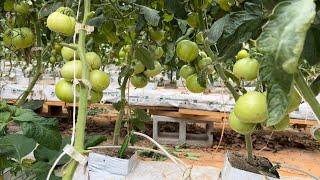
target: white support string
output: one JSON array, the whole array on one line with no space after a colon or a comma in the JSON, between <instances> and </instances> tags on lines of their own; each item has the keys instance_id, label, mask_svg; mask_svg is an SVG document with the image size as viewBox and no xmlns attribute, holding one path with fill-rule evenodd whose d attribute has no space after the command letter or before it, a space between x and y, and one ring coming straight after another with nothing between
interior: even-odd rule
<instances>
[{"instance_id":1,"label":"white support string","mask_svg":"<svg viewBox=\"0 0 320 180\"><path fill-rule=\"evenodd\" d=\"M73 125L72 130L71 143L69 144L73 145L75 140L76 115L76 93L74 93L73 96ZM49 171L48 176L47 174L46 180L50 180L50 177L56 166L60 160L66 153L64 152L62 152L56 160ZM76 51L74 51L73 66L74 71L73 76L76 80L75 75L76 77L75 72L76 63L75 65L76 55ZM80 7L81 3L80 2L82 1L78 1L78 5L77 10L76 19L78 22ZM75 83L76 83L74 80L73 85L73 92L76 92L76 87ZM75 45L76 39L76 33L74 33L73 38L73 42Z\"/></svg>"}]
</instances>

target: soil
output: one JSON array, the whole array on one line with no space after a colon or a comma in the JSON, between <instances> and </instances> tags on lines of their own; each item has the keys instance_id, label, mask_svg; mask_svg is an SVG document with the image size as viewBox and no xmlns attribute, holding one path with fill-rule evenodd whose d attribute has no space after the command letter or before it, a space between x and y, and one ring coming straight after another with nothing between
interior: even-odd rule
<instances>
[{"instance_id":1,"label":"soil","mask_svg":"<svg viewBox=\"0 0 320 180\"><path fill-rule=\"evenodd\" d=\"M254 157L252 164L251 164L247 161L247 157L239 153L233 152L235 153L229 153L228 155L228 159L232 167L243 170L258 174L264 175L275 178L279 178L279 174L276 170L272 169L273 167L272 163L266 158L265 157L255 156Z\"/></svg>"},{"instance_id":2,"label":"soil","mask_svg":"<svg viewBox=\"0 0 320 180\"><path fill-rule=\"evenodd\" d=\"M107 155L113 157L118 157L118 150L120 149L116 149L117 148L113 149L101 149L97 150L99 149L94 150L94 152ZM130 159L135 153L135 151L131 149L127 149L125 153L125 158L121 158L124 159Z\"/></svg>"}]
</instances>

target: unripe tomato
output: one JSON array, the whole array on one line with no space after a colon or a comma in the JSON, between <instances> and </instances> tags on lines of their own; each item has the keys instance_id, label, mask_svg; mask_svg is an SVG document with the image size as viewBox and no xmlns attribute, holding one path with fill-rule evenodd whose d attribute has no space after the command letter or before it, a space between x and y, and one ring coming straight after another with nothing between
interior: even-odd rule
<instances>
[{"instance_id":1,"label":"unripe tomato","mask_svg":"<svg viewBox=\"0 0 320 180\"><path fill-rule=\"evenodd\" d=\"M74 59L74 53L76 57L75 58L78 59L79 58L78 55L77 51L74 50L68 47L64 46L63 48L62 46L61 53L61 54L64 60L65 59L67 61L73 60Z\"/></svg>"},{"instance_id":2,"label":"unripe tomato","mask_svg":"<svg viewBox=\"0 0 320 180\"><path fill-rule=\"evenodd\" d=\"M249 52L248 54L247 50L243 49L241 50L237 53L236 58L237 60L245 58L249 58Z\"/></svg>"},{"instance_id":3,"label":"unripe tomato","mask_svg":"<svg viewBox=\"0 0 320 180\"><path fill-rule=\"evenodd\" d=\"M106 89L109 86L110 82L110 78L108 74L103 71L98 70L94 70L90 72L89 79L91 83L92 89L95 91L102 91Z\"/></svg>"},{"instance_id":4,"label":"unripe tomato","mask_svg":"<svg viewBox=\"0 0 320 180\"><path fill-rule=\"evenodd\" d=\"M76 23L75 18L61 13L59 12L54 12L50 14L47 19L47 25L50 30L55 32L60 33L66 36L72 36L75 32L75 25Z\"/></svg>"},{"instance_id":5,"label":"unripe tomato","mask_svg":"<svg viewBox=\"0 0 320 180\"><path fill-rule=\"evenodd\" d=\"M28 14L30 8L28 3L24 1L23 2L17 3L14 4L14 11L18 13L18 14L25 15L23 14Z\"/></svg>"},{"instance_id":6,"label":"unripe tomato","mask_svg":"<svg viewBox=\"0 0 320 180\"><path fill-rule=\"evenodd\" d=\"M129 53L131 52L131 49L132 45L126 45L122 47L124 51L124 52Z\"/></svg>"},{"instance_id":7,"label":"unripe tomato","mask_svg":"<svg viewBox=\"0 0 320 180\"><path fill-rule=\"evenodd\" d=\"M82 75L82 62L79 60L74 60L76 61L72 61L66 62L60 70L60 73L63 78L67 81L71 81L74 77L74 72L75 74L76 79L81 79Z\"/></svg>"},{"instance_id":8,"label":"unripe tomato","mask_svg":"<svg viewBox=\"0 0 320 180\"><path fill-rule=\"evenodd\" d=\"M287 112L289 113L295 111L299 106L302 100L301 96L300 95L295 88L292 88L289 95L289 99Z\"/></svg>"},{"instance_id":9,"label":"unripe tomato","mask_svg":"<svg viewBox=\"0 0 320 180\"><path fill-rule=\"evenodd\" d=\"M87 63L90 67L91 69L96 70L94 69L99 69L101 65L101 59L99 55L97 53L93 52L87 52L86 55L86 59Z\"/></svg>"},{"instance_id":10,"label":"unripe tomato","mask_svg":"<svg viewBox=\"0 0 320 180\"><path fill-rule=\"evenodd\" d=\"M187 62L191 62L197 58L199 51L197 44L189 40L183 40L179 42L178 43L176 47L176 51L178 58L182 60L183 61Z\"/></svg>"},{"instance_id":11,"label":"unripe tomato","mask_svg":"<svg viewBox=\"0 0 320 180\"><path fill-rule=\"evenodd\" d=\"M148 79L145 75L141 74L137 74L139 75L134 75L131 77L131 81L130 81L133 86L137 88L141 88L145 87L148 83Z\"/></svg>"},{"instance_id":12,"label":"unripe tomato","mask_svg":"<svg viewBox=\"0 0 320 180\"><path fill-rule=\"evenodd\" d=\"M51 51L51 55L56 55L57 53L55 49L52 49Z\"/></svg>"},{"instance_id":13,"label":"unripe tomato","mask_svg":"<svg viewBox=\"0 0 320 180\"><path fill-rule=\"evenodd\" d=\"M19 49L23 49L32 46L33 42L34 36L30 28L24 27L20 28L17 28L9 29L4 32L3 39L5 46L10 47L16 50Z\"/></svg>"},{"instance_id":14,"label":"unripe tomato","mask_svg":"<svg viewBox=\"0 0 320 180\"><path fill-rule=\"evenodd\" d=\"M271 129L275 130L276 131L282 131L286 129L289 125L290 121L289 115L286 115L279 123L271 127Z\"/></svg>"},{"instance_id":15,"label":"unripe tomato","mask_svg":"<svg viewBox=\"0 0 320 180\"><path fill-rule=\"evenodd\" d=\"M53 56L51 56L49 60L50 63L52 64L56 63L56 58Z\"/></svg>"},{"instance_id":16,"label":"unripe tomato","mask_svg":"<svg viewBox=\"0 0 320 180\"><path fill-rule=\"evenodd\" d=\"M183 65L180 70L179 73L179 74L182 78L187 79L188 77L196 72L196 69L193 67L189 65Z\"/></svg>"},{"instance_id":17,"label":"unripe tomato","mask_svg":"<svg viewBox=\"0 0 320 180\"><path fill-rule=\"evenodd\" d=\"M236 103L234 109L235 114L240 121L244 123L261 123L265 121L268 117L267 101L266 96L262 93L254 91L253 92L249 92L245 94L240 97L239 98Z\"/></svg>"},{"instance_id":18,"label":"unripe tomato","mask_svg":"<svg viewBox=\"0 0 320 180\"><path fill-rule=\"evenodd\" d=\"M164 39L165 31L161 29L162 30L156 30L156 31L152 28L150 26L149 30L149 34L151 39L157 42L159 42L163 40Z\"/></svg>"},{"instance_id":19,"label":"unripe tomato","mask_svg":"<svg viewBox=\"0 0 320 180\"><path fill-rule=\"evenodd\" d=\"M233 68L233 72L236 77L240 79L246 80L247 81L251 81L257 78L259 71L259 67L260 67L259 63L256 59L244 58L245 59L241 59L236 62Z\"/></svg>"},{"instance_id":20,"label":"unripe tomato","mask_svg":"<svg viewBox=\"0 0 320 180\"><path fill-rule=\"evenodd\" d=\"M90 93L91 99L88 101L91 103L99 103L101 100L103 96L103 92L99 91L99 92L91 90Z\"/></svg>"},{"instance_id":21,"label":"unripe tomato","mask_svg":"<svg viewBox=\"0 0 320 180\"><path fill-rule=\"evenodd\" d=\"M155 61L154 64L155 68L153 69L148 69L143 72L147 77L153 77L161 73L162 68L161 64L157 61Z\"/></svg>"},{"instance_id":22,"label":"unripe tomato","mask_svg":"<svg viewBox=\"0 0 320 180\"><path fill-rule=\"evenodd\" d=\"M186 86L189 91L193 93L200 93L205 92L203 91L207 88L201 86L198 82L198 79L197 74L192 74L194 75L190 75L186 80Z\"/></svg>"},{"instance_id":23,"label":"unripe tomato","mask_svg":"<svg viewBox=\"0 0 320 180\"><path fill-rule=\"evenodd\" d=\"M198 27L199 25L199 17L198 13L197 13L192 12L188 14L187 21L188 25L194 28Z\"/></svg>"},{"instance_id":24,"label":"unripe tomato","mask_svg":"<svg viewBox=\"0 0 320 180\"><path fill-rule=\"evenodd\" d=\"M204 39L203 32L199 32L198 34L197 32L196 39L196 43L199 44L203 44L204 43Z\"/></svg>"},{"instance_id":25,"label":"unripe tomato","mask_svg":"<svg viewBox=\"0 0 320 180\"><path fill-rule=\"evenodd\" d=\"M211 64L212 64L212 59L209 57L205 57L207 58L202 58L198 63L199 68L202 69Z\"/></svg>"},{"instance_id":26,"label":"unripe tomato","mask_svg":"<svg viewBox=\"0 0 320 180\"><path fill-rule=\"evenodd\" d=\"M59 43L55 43L54 46L54 50L55 48L56 52L60 52L62 48L62 47Z\"/></svg>"},{"instance_id":27,"label":"unripe tomato","mask_svg":"<svg viewBox=\"0 0 320 180\"><path fill-rule=\"evenodd\" d=\"M11 11L15 8L14 7L15 0L5 0L4 3L4 10L7 11Z\"/></svg>"},{"instance_id":28,"label":"unripe tomato","mask_svg":"<svg viewBox=\"0 0 320 180\"><path fill-rule=\"evenodd\" d=\"M61 79L55 86L55 93L58 98L59 99L67 103L72 103L73 101L73 85L72 83L67 81L63 79Z\"/></svg>"},{"instance_id":29,"label":"unripe tomato","mask_svg":"<svg viewBox=\"0 0 320 180\"><path fill-rule=\"evenodd\" d=\"M155 50L155 58L158 59L159 59L163 56L164 52L162 48L163 47L157 47Z\"/></svg>"},{"instance_id":30,"label":"unripe tomato","mask_svg":"<svg viewBox=\"0 0 320 180\"><path fill-rule=\"evenodd\" d=\"M238 133L244 135L250 134L254 132L256 125L257 124L251 123L244 123L237 118L234 112L231 112L229 116L229 124L231 128L232 129Z\"/></svg>"},{"instance_id":31,"label":"unripe tomato","mask_svg":"<svg viewBox=\"0 0 320 180\"><path fill-rule=\"evenodd\" d=\"M208 57L206 53L203 51L199 51L199 53L200 57L204 58Z\"/></svg>"},{"instance_id":32,"label":"unripe tomato","mask_svg":"<svg viewBox=\"0 0 320 180\"><path fill-rule=\"evenodd\" d=\"M140 61L136 60L135 62L134 60L134 65L133 66L134 70L134 74L138 74L144 72L145 69L145 65Z\"/></svg>"}]
</instances>

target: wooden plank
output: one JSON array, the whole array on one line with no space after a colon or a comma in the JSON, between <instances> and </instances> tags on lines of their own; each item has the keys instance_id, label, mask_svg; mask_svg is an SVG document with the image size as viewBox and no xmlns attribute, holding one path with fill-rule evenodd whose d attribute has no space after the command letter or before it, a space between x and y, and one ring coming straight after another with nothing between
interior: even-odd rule
<instances>
[{"instance_id":1,"label":"wooden plank","mask_svg":"<svg viewBox=\"0 0 320 180\"><path fill-rule=\"evenodd\" d=\"M194 115L190 115L182 114L178 112L166 111L153 110L149 110L150 114L154 115L165 116L178 118L185 119L195 120L204 121L221 122L223 117L224 116L218 115L212 116Z\"/></svg>"},{"instance_id":2,"label":"wooden plank","mask_svg":"<svg viewBox=\"0 0 320 180\"><path fill-rule=\"evenodd\" d=\"M180 110L179 108L179 113L184 114L193 115L197 115L212 116L216 116L217 114L221 115L219 114L224 114L224 112L208 111L204 110L188 109L181 108ZM225 112L225 113L227 117L229 113L227 112Z\"/></svg>"}]
</instances>

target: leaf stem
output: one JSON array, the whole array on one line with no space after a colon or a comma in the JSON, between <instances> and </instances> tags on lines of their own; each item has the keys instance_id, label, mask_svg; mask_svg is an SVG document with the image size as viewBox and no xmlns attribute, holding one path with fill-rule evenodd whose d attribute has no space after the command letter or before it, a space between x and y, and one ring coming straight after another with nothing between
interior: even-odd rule
<instances>
[{"instance_id":1,"label":"leaf stem","mask_svg":"<svg viewBox=\"0 0 320 180\"><path fill-rule=\"evenodd\" d=\"M320 124L320 105L316 98L315 94L313 92L308 85L301 72L300 70L299 72L294 75L294 79L296 86L298 89L300 93L310 106L312 109L317 118L318 123Z\"/></svg>"},{"instance_id":2,"label":"leaf stem","mask_svg":"<svg viewBox=\"0 0 320 180\"><path fill-rule=\"evenodd\" d=\"M253 150L252 139L251 134L247 134L246 136L245 134L245 139L247 154L247 160L249 164L253 164Z\"/></svg>"},{"instance_id":3,"label":"leaf stem","mask_svg":"<svg viewBox=\"0 0 320 180\"><path fill-rule=\"evenodd\" d=\"M85 132L87 114L88 100L88 87L85 85L81 85L80 91L79 106L77 121L76 126L75 138L75 142L74 146L77 151L81 153L84 152L84 148ZM86 51L85 46L86 34L87 34L86 30L82 29L80 30L79 31L79 37L77 50L81 61L82 63L82 79L88 81L89 77L89 69L87 64L85 55ZM63 180L71 180L72 178L77 165L77 162L73 159L68 166L65 173L63 177ZM84 0L84 18L82 24L83 25L87 24L88 18L88 14L90 14L90 6L91 2L90 0L86 0L85 2Z\"/></svg>"}]
</instances>

